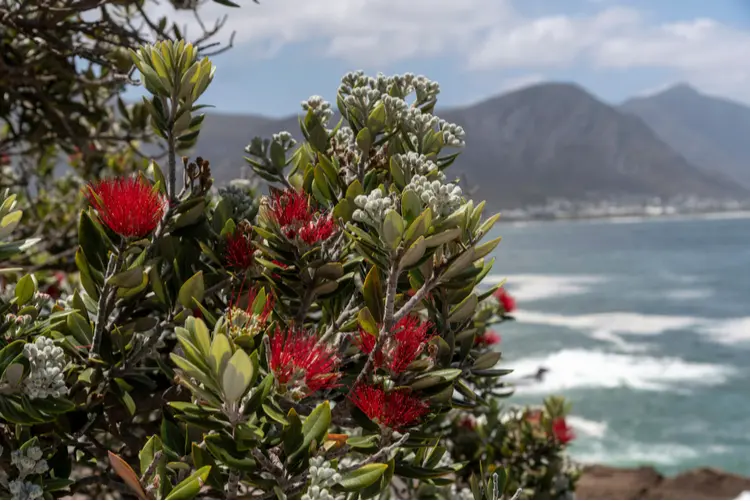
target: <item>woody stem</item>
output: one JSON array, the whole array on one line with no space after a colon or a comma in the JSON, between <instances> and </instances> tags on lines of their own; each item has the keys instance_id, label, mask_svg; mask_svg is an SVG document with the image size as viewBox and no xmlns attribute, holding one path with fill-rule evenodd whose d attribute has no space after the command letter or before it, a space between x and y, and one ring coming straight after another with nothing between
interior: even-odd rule
<instances>
[{"instance_id":1,"label":"woody stem","mask_svg":"<svg viewBox=\"0 0 750 501\"><path fill-rule=\"evenodd\" d=\"M392 255L392 260L388 275L383 321L376 344L370 353L362 370L357 377L354 384L350 387L350 394L359 385L369 372L372 367L377 352L378 354L391 334L394 321L395 298L398 279L400 272L400 265L401 253L400 251Z\"/></svg>"},{"instance_id":2,"label":"woody stem","mask_svg":"<svg viewBox=\"0 0 750 501\"><path fill-rule=\"evenodd\" d=\"M104 284L100 293L98 304L96 321L91 350L89 353L89 358L96 358L99 354L101 347L110 303L114 297L116 290L109 284L109 280L116 274L119 268L123 255L125 244L123 243L117 250L111 254L108 263L104 278Z\"/></svg>"}]
</instances>

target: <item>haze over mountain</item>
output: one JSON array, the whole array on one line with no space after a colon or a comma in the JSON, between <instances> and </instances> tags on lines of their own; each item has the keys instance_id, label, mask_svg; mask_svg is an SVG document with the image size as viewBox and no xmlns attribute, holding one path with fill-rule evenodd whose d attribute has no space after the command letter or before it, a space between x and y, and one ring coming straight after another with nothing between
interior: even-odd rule
<instances>
[{"instance_id":1,"label":"haze over mountain","mask_svg":"<svg viewBox=\"0 0 750 501\"><path fill-rule=\"evenodd\" d=\"M587 200L605 200L627 196L667 198L684 195L693 195L704 198L748 198L748 189L739 186L718 170L701 169L659 137L641 118L603 103L577 85L560 83L545 83L514 91L471 106L437 111L440 117L463 126L468 134L464 152L449 173L449 178L464 174L468 185L478 190L474 198L486 199L492 209L506 209L544 203L550 199ZM213 171L219 183L238 177L243 167L243 149L253 136L268 137L275 132L286 130L300 138L297 116L279 119L248 115L213 114L206 118L197 151L202 156L211 159ZM750 121L745 129L750 132ZM713 140L704 140L711 146Z\"/></svg>"},{"instance_id":2,"label":"haze over mountain","mask_svg":"<svg viewBox=\"0 0 750 501\"><path fill-rule=\"evenodd\" d=\"M679 84L652 96L630 99L621 105L620 109L641 118L669 145L684 156L690 162L708 172L715 172L728 176L750 189L750 107L726 99L703 94L687 84Z\"/></svg>"}]
</instances>

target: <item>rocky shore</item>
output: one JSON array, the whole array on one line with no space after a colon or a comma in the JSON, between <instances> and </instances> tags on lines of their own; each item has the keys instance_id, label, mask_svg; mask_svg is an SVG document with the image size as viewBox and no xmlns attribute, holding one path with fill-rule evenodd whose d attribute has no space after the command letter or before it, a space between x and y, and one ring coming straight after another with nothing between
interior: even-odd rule
<instances>
[{"instance_id":1,"label":"rocky shore","mask_svg":"<svg viewBox=\"0 0 750 501\"><path fill-rule=\"evenodd\" d=\"M736 499L745 491L750 491L750 478L744 477L712 468L701 468L687 471L673 477L665 477L649 466L631 469L593 465L585 467L576 491L576 498L584 500L591 499L623 499L644 500L648 499L673 500L697 499L726 500Z\"/></svg>"}]
</instances>

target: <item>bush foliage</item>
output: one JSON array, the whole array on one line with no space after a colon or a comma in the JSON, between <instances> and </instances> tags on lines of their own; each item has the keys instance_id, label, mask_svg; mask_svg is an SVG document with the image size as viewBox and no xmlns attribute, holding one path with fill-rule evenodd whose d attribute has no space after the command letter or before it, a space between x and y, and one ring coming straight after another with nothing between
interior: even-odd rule
<instances>
[{"instance_id":1,"label":"bush foliage","mask_svg":"<svg viewBox=\"0 0 750 501\"><path fill-rule=\"evenodd\" d=\"M464 145L464 130L433 115L440 87L435 82L409 74L390 77L348 73L335 94L341 121L332 124L333 107L317 95L304 102L299 124L304 141L297 145L289 132L251 141L246 150L252 170L270 186L261 200L244 184L215 189L208 159L179 157L194 146L204 117L199 99L211 82L216 68L189 43L165 41L130 52L150 97L143 99L149 120L168 152L163 170L155 161L133 175L92 180L82 191L88 206L76 216L75 273L64 277L29 272L4 290L0 351L0 495L30 499L53 498L72 493L95 497L110 495L148 499L241 498L314 499L568 497L576 475L561 455L572 436L564 421L565 405L552 398L542 411L502 410L499 401L509 393L491 325L511 319L512 301L499 286L482 286L501 238L487 238L499 215L485 216L483 203L473 203L445 173ZM0 210L0 237L7 241L22 215L8 193ZM3 262L39 244L32 239L1 244Z\"/></svg>"}]
</instances>

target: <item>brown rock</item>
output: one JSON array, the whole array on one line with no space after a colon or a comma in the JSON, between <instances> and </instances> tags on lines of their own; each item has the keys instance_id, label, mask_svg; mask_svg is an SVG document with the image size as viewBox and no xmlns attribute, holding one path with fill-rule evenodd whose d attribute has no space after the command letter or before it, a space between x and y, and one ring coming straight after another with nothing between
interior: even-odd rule
<instances>
[{"instance_id":1,"label":"brown rock","mask_svg":"<svg viewBox=\"0 0 750 501\"><path fill-rule=\"evenodd\" d=\"M644 496L646 492L659 484L664 477L651 467L643 467L635 469L625 469L594 465L585 467L576 489L576 499L649 499Z\"/></svg>"},{"instance_id":2,"label":"brown rock","mask_svg":"<svg viewBox=\"0 0 750 501\"><path fill-rule=\"evenodd\" d=\"M750 491L750 479L711 468L701 468L684 472L674 477L664 477L651 467L643 467L635 469L617 468L596 465L585 467L576 491L576 499L659 499L663 500L700 499L730 500L735 499L744 491Z\"/></svg>"}]
</instances>

